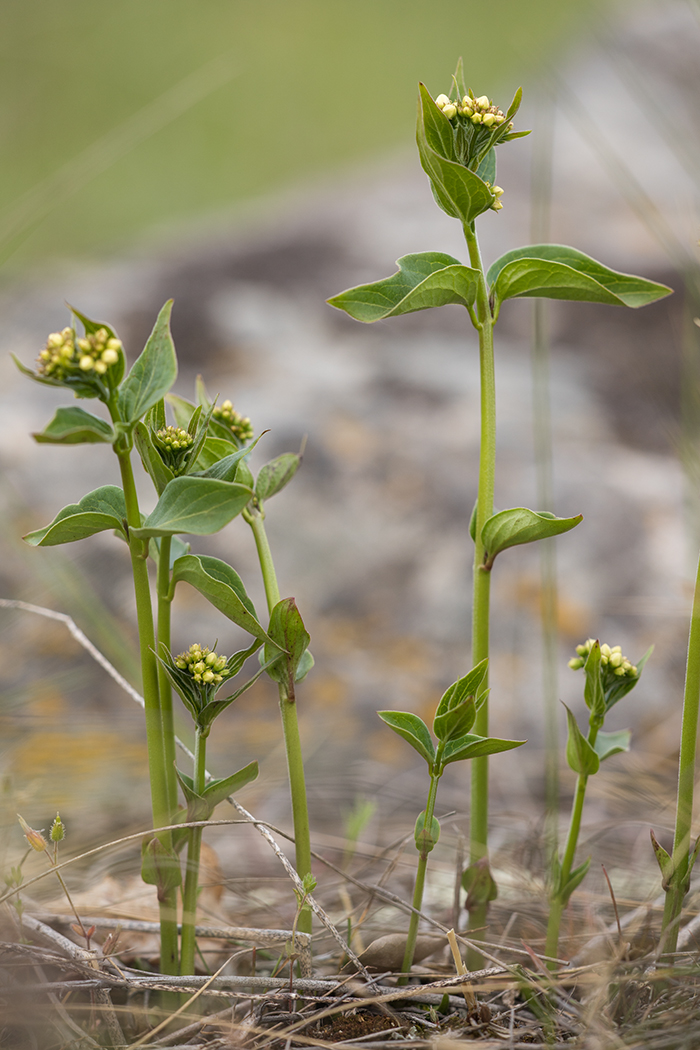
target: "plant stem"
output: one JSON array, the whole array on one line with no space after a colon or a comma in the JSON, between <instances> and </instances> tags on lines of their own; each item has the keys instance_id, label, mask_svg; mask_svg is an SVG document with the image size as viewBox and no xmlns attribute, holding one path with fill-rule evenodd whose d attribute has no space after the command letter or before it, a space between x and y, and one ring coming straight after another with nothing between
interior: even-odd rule
<instances>
[{"instance_id":1,"label":"plant stem","mask_svg":"<svg viewBox=\"0 0 700 1050\"><path fill-rule=\"evenodd\" d=\"M401 969L401 975L398 981L398 985L406 985L412 964L415 950L419 922L424 890L429 850L420 849L412 905L413 909L410 920L405 951ZM431 771L431 782L425 812L424 828L430 830L433 821L438 782L441 774L434 775Z\"/></svg>"},{"instance_id":2,"label":"plant stem","mask_svg":"<svg viewBox=\"0 0 700 1050\"><path fill-rule=\"evenodd\" d=\"M482 262L475 230L473 224L464 227L471 265L481 273L476 302L476 314L480 356L480 449L473 580L472 630L472 665L476 664L489 656L490 573L483 570L485 548L481 536L483 526L493 513L496 436L495 378L493 348L493 320ZM471 766L470 863L474 865L488 855L488 757L473 759ZM469 929L473 931L484 929L488 904L483 902L470 911ZM478 712L473 732L488 737L488 703L487 699ZM471 949L467 965L474 970L481 964L481 955ZM488 675L482 687L488 688Z\"/></svg>"},{"instance_id":3,"label":"plant stem","mask_svg":"<svg viewBox=\"0 0 700 1050\"><path fill-rule=\"evenodd\" d=\"M137 540L130 536L129 541L135 594L141 663L153 821L154 828L165 827L171 823L171 812L165 763L165 755L155 647L155 636L147 562L147 541ZM177 891L173 887L159 894L161 939L161 971L170 976L178 973ZM117 451L127 512L128 526L141 527L141 518L129 451ZM158 832L157 837L164 849L172 852L172 839L170 831Z\"/></svg>"},{"instance_id":4,"label":"plant stem","mask_svg":"<svg viewBox=\"0 0 700 1050\"><path fill-rule=\"evenodd\" d=\"M295 847L296 870L302 880L306 874L311 874L311 853L308 808L304 768L294 688L279 683L279 699L288 768L292 807ZM261 568L269 613L277 605L281 598L273 560L264 524L264 516L261 510L246 511L242 515L252 529ZM298 926L299 932L312 933L312 913L309 905L304 905L300 913Z\"/></svg>"},{"instance_id":5,"label":"plant stem","mask_svg":"<svg viewBox=\"0 0 700 1050\"><path fill-rule=\"evenodd\" d=\"M185 883L183 894L183 905L180 971L182 976L194 974L194 960L196 945L196 937L195 933L199 878L200 857L203 827L189 828ZM195 792L199 795L203 793L206 783L206 738L208 734L196 725L193 783Z\"/></svg>"},{"instance_id":6,"label":"plant stem","mask_svg":"<svg viewBox=\"0 0 700 1050\"><path fill-rule=\"evenodd\" d=\"M172 823L177 806L177 789L175 739L171 682L159 661L157 665L159 694L163 736L163 744L169 808L171 817L168 823ZM157 581L157 638L159 647L163 643L170 651L171 643L171 601L169 597L170 583L170 563L172 538L163 536L160 541Z\"/></svg>"},{"instance_id":7,"label":"plant stem","mask_svg":"<svg viewBox=\"0 0 700 1050\"><path fill-rule=\"evenodd\" d=\"M566 843L561 863L557 890L561 891L568 881L572 870L580 832L588 775L578 774ZM557 891L551 898L545 948L545 955L555 958L557 955L561 917L568 901ZM589 726L588 743L594 747L600 725L597 720ZM548 967L553 970L556 966L555 962L548 962Z\"/></svg>"},{"instance_id":8,"label":"plant stem","mask_svg":"<svg viewBox=\"0 0 700 1050\"><path fill-rule=\"evenodd\" d=\"M689 635L681 732L676 818L672 859L674 868L667 891L662 926L662 940L665 951L672 952L676 950L680 915L690 876L689 863L691 828L693 809L698 719L700 704L700 564L699 560L696 578Z\"/></svg>"},{"instance_id":9,"label":"plant stem","mask_svg":"<svg viewBox=\"0 0 700 1050\"><path fill-rule=\"evenodd\" d=\"M545 758L545 844L547 861L550 865L558 849L559 786L559 751L557 707L558 597L555 540L549 539L540 543L541 621ZM531 343L533 428L538 506L538 510L553 511L553 496L552 433L550 391L550 345L548 325L548 302L543 299L534 299L533 304L533 321ZM550 240L554 117L552 100L547 94L538 99L544 133L538 136L533 150L531 180L531 240L533 244L544 243Z\"/></svg>"}]
</instances>

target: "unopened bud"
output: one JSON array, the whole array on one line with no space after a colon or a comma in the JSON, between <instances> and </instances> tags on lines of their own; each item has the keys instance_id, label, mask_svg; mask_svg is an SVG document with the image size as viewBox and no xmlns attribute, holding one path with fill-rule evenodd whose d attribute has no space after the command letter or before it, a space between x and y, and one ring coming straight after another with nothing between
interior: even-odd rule
<instances>
[{"instance_id":1,"label":"unopened bud","mask_svg":"<svg viewBox=\"0 0 700 1050\"><path fill-rule=\"evenodd\" d=\"M477 98L476 103L480 108L485 109L490 106L490 101L488 97L484 95Z\"/></svg>"},{"instance_id":2,"label":"unopened bud","mask_svg":"<svg viewBox=\"0 0 700 1050\"><path fill-rule=\"evenodd\" d=\"M435 103L441 110L447 105L451 104L451 101L448 96L444 94L440 94L435 98Z\"/></svg>"},{"instance_id":3,"label":"unopened bud","mask_svg":"<svg viewBox=\"0 0 700 1050\"><path fill-rule=\"evenodd\" d=\"M38 852L45 852L48 847L46 840L41 832L30 827L22 817L21 815L17 814L19 821L28 844L32 849Z\"/></svg>"},{"instance_id":4,"label":"unopened bud","mask_svg":"<svg viewBox=\"0 0 700 1050\"><path fill-rule=\"evenodd\" d=\"M448 119L452 119L456 115L457 111L457 106L453 103L449 103L448 105L444 106L442 110L444 114Z\"/></svg>"},{"instance_id":5,"label":"unopened bud","mask_svg":"<svg viewBox=\"0 0 700 1050\"><path fill-rule=\"evenodd\" d=\"M52 825L50 831L50 838L52 842L60 842L65 836L65 827L62 822L58 811Z\"/></svg>"},{"instance_id":6,"label":"unopened bud","mask_svg":"<svg viewBox=\"0 0 700 1050\"><path fill-rule=\"evenodd\" d=\"M79 365L82 371L89 371L93 369L95 363L92 357L86 354L80 360Z\"/></svg>"}]
</instances>

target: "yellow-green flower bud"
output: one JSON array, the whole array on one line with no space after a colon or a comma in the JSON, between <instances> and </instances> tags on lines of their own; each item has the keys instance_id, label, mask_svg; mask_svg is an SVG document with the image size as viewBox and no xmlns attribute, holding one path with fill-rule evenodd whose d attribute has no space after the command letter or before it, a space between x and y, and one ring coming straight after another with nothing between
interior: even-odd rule
<instances>
[{"instance_id":1,"label":"yellow-green flower bud","mask_svg":"<svg viewBox=\"0 0 700 1050\"><path fill-rule=\"evenodd\" d=\"M106 373L108 369L108 364L101 359L94 362L94 369L96 373L102 375Z\"/></svg>"},{"instance_id":2,"label":"yellow-green flower bud","mask_svg":"<svg viewBox=\"0 0 700 1050\"><path fill-rule=\"evenodd\" d=\"M65 836L65 827L62 822L58 811L52 825L50 831L50 838L52 842L60 842Z\"/></svg>"},{"instance_id":3,"label":"yellow-green flower bud","mask_svg":"<svg viewBox=\"0 0 700 1050\"><path fill-rule=\"evenodd\" d=\"M95 363L93 358L87 354L80 358L79 367L84 371L89 371L93 369Z\"/></svg>"},{"instance_id":4,"label":"yellow-green flower bud","mask_svg":"<svg viewBox=\"0 0 700 1050\"><path fill-rule=\"evenodd\" d=\"M571 669L575 670L579 669L584 666L584 659L580 658L573 658L568 661L568 665Z\"/></svg>"},{"instance_id":5,"label":"yellow-green flower bud","mask_svg":"<svg viewBox=\"0 0 700 1050\"><path fill-rule=\"evenodd\" d=\"M474 112L470 119L473 124L481 124L483 119L482 114L478 112Z\"/></svg>"},{"instance_id":6,"label":"yellow-green flower bud","mask_svg":"<svg viewBox=\"0 0 700 1050\"><path fill-rule=\"evenodd\" d=\"M487 109L490 105L490 101L488 97L484 95L476 98L476 105L483 109Z\"/></svg>"},{"instance_id":7,"label":"yellow-green flower bud","mask_svg":"<svg viewBox=\"0 0 700 1050\"><path fill-rule=\"evenodd\" d=\"M208 684L215 680L215 676L214 672L209 669L203 672L201 677L203 682Z\"/></svg>"},{"instance_id":8,"label":"yellow-green flower bud","mask_svg":"<svg viewBox=\"0 0 700 1050\"><path fill-rule=\"evenodd\" d=\"M492 113L486 113L483 117L482 121L483 125L487 127L491 127L495 122L495 115Z\"/></svg>"},{"instance_id":9,"label":"yellow-green flower bud","mask_svg":"<svg viewBox=\"0 0 700 1050\"><path fill-rule=\"evenodd\" d=\"M446 105L450 105L451 101L448 96L444 94L441 94L436 97L435 102L437 107L443 110Z\"/></svg>"},{"instance_id":10,"label":"yellow-green flower bud","mask_svg":"<svg viewBox=\"0 0 700 1050\"><path fill-rule=\"evenodd\" d=\"M495 185L492 189L497 198L498 198L503 195L504 191L500 186Z\"/></svg>"},{"instance_id":11,"label":"yellow-green flower bud","mask_svg":"<svg viewBox=\"0 0 700 1050\"><path fill-rule=\"evenodd\" d=\"M117 349L107 346L109 347L102 352L101 359L107 366L114 364L119 360L119 354ZM110 342L115 342L115 340L110 340Z\"/></svg>"}]
</instances>

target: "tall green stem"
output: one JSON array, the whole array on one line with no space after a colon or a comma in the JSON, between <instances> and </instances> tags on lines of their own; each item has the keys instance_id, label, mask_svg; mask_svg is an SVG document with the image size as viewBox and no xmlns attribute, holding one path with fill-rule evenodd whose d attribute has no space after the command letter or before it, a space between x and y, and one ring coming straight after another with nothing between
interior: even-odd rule
<instances>
[{"instance_id":1,"label":"tall green stem","mask_svg":"<svg viewBox=\"0 0 700 1050\"><path fill-rule=\"evenodd\" d=\"M171 815L170 824L177 806L177 790L175 738L171 682L162 665L158 663L158 681L163 737L164 756L169 808ZM159 647L162 643L169 651L171 647L171 601L169 597L170 583L170 563L172 538L163 536L160 541L160 547L157 580L157 638Z\"/></svg>"},{"instance_id":2,"label":"tall green stem","mask_svg":"<svg viewBox=\"0 0 700 1050\"><path fill-rule=\"evenodd\" d=\"M489 656L490 573L483 570L485 548L481 538L483 526L493 513L496 440L495 376L493 346L493 321L484 271L475 230L473 224L464 227L471 265L480 272L475 318L479 339L480 363L480 404L481 414L479 471L473 577L472 634L472 665L476 664ZM474 865L488 856L488 757L472 760L471 781L470 863ZM486 923L487 905L479 902L470 912L469 927L473 932L482 929ZM479 735L488 736L488 701L485 701L478 712L474 730ZM481 962L480 954L472 951L467 965L477 969ZM484 688L488 687L488 679L484 679Z\"/></svg>"},{"instance_id":3,"label":"tall green stem","mask_svg":"<svg viewBox=\"0 0 700 1050\"><path fill-rule=\"evenodd\" d=\"M165 762L165 754L155 646L155 634L147 562L148 541L137 540L130 536L129 542L134 583L142 674L153 820L154 828L165 827L171 823L171 811ZM160 892L161 970L167 974L176 974L178 969L177 892L174 888ZM117 451L127 512L127 521L130 527L141 527L141 518L129 451ZM164 850L172 852L172 838L169 830L157 833L157 838Z\"/></svg>"},{"instance_id":4,"label":"tall green stem","mask_svg":"<svg viewBox=\"0 0 700 1050\"><path fill-rule=\"evenodd\" d=\"M296 869L300 879L311 872L311 857L310 834L305 776L294 689L279 683L279 699L288 767L295 841ZM245 510L243 516L252 529L261 568L269 613L277 605L281 598L272 556L264 524L263 512ZM309 906L304 904L299 917L298 928L300 932L311 933L312 925L312 914Z\"/></svg>"},{"instance_id":5,"label":"tall green stem","mask_svg":"<svg viewBox=\"0 0 700 1050\"><path fill-rule=\"evenodd\" d=\"M557 957L561 917L568 901L561 892L569 880L573 866L581 825L588 775L578 774L566 843L561 863L557 889L550 902L550 911L546 937L545 954L553 959ZM600 726L597 719L589 728L588 742L593 748ZM547 964L551 970L556 967L554 961Z\"/></svg>"},{"instance_id":6,"label":"tall green stem","mask_svg":"<svg viewBox=\"0 0 700 1050\"><path fill-rule=\"evenodd\" d=\"M691 828L693 809L698 721L700 705L700 560L697 570L689 635L681 732L676 817L672 860L674 868L667 891L663 919L663 946L666 951L673 952L677 947L678 925L684 898L688 890Z\"/></svg>"},{"instance_id":7,"label":"tall green stem","mask_svg":"<svg viewBox=\"0 0 700 1050\"><path fill-rule=\"evenodd\" d=\"M558 690L557 662L558 650L558 596L555 540L550 539L540 542L541 619L545 760L545 840L547 859L550 865L558 849L559 786ZM548 324L548 302L543 299L534 299L531 352L533 390L533 430L538 506L539 510L552 511L553 499L552 432L550 394L550 352ZM554 125L552 100L547 96L540 99L543 133L539 135L533 151L531 181L531 240L533 244L544 243L550 240L552 181L553 135Z\"/></svg>"},{"instance_id":8,"label":"tall green stem","mask_svg":"<svg viewBox=\"0 0 700 1050\"><path fill-rule=\"evenodd\" d=\"M414 956L421 908L423 897L429 851L424 848L420 850L412 903L413 909L410 920L405 951L401 969L401 976L398 981L399 986L407 983ZM431 780L424 821L424 828L430 830L433 820L438 783L441 774L435 775L431 771ZM439 753L438 759L442 754L440 746Z\"/></svg>"},{"instance_id":9,"label":"tall green stem","mask_svg":"<svg viewBox=\"0 0 700 1050\"><path fill-rule=\"evenodd\" d=\"M183 908L180 969L182 975L194 974L194 961L196 945L196 937L195 933L201 847L203 827L189 828L185 883L183 894ZM196 793L202 796L206 783L206 733L196 726L193 784Z\"/></svg>"}]
</instances>

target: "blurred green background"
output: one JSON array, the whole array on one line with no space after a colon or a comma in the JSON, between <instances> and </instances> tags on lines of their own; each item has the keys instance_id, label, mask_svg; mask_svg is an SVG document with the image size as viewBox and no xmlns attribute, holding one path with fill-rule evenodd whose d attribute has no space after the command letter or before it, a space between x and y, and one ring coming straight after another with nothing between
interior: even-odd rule
<instances>
[{"instance_id":1,"label":"blurred green background","mask_svg":"<svg viewBox=\"0 0 700 1050\"><path fill-rule=\"evenodd\" d=\"M463 0L460 4L434 5L418 0L273 0L122 0L109 4L87 0L27 0L3 5L0 14L0 129L0 259L14 271L43 260L116 251L139 235L160 232L178 221L213 215L247 199L409 144L413 136L415 86L423 79L433 92L448 89L447 77L462 52L468 79L477 93L506 94L529 80L596 15L617 5L610 0Z\"/></svg>"}]
</instances>

